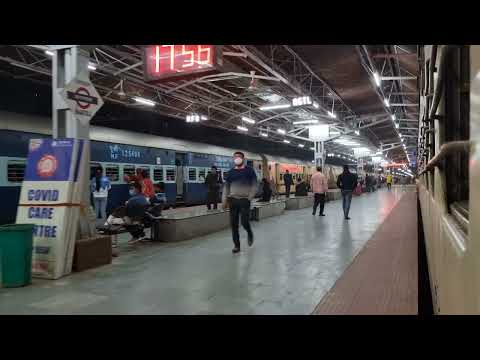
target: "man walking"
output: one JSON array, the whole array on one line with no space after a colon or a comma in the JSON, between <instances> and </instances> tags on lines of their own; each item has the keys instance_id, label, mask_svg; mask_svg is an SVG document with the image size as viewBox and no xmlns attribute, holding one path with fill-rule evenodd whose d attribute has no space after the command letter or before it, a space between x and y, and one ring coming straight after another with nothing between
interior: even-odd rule
<instances>
[{"instance_id":1,"label":"man walking","mask_svg":"<svg viewBox=\"0 0 480 360\"><path fill-rule=\"evenodd\" d=\"M222 182L221 178L218 173L216 166L212 166L210 171L205 179L205 184L207 187L207 201L206 205L208 210L211 210L211 206L212 204L214 209L217 209L217 205L219 198L219 193Z\"/></svg>"},{"instance_id":2,"label":"man walking","mask_svg":"<svg viewBox=\"0 0 480 360\"><path fill-rule=\"evenodd\" d=\"M393 180L393 177L390 172L388 175L387 173L386 180L388 190L391 190L391 188Z\"/></svg>"},{"instance_id":3,"label":"man walking","mask_svg":"<svg viewBox=\"0 0 480 360\"><path fill-rule=\"evenodd\" d=\"M233 154L235 167L229 171L225 181L224 189L222 199L223 209L230 207L230 217L234 247L232 251L234 254L240 252L239 227L239 217L241 217L241 222L248 235L248 245L252 247L254 239L253 233L250 224L250 209L251 201L255 196L257 189L257 178L254 170L250 167L246 166L245 161L245 155L241 152L236 152Z\"/></svg>"},{"instance_id":4,"label":"man walking","mask_svg":"<svg viewBox=\"0 0 480 360\"><path fill-rule=\"evenodd\" d=\"M325 196L328 189L328 185L327 180L325 176L322 172L322 168L319 166L317 166L317 172L312 175L310 182L310 186L314 195L314 202L312 215L315 215L318 205L320 205L320 216L325 216L324 213Z\"/></svg>"},{"instance_id":5,"label":"man walking","mask_svg":"<svg viewBox=\"0 0 480 360\"><path fill-rule=\"evenodd\" d=\"M293 186L293 180L292 176L287 169L286 172L283 177L284 181L285 189L286 193L286 197L289 198L290 194L290 188L292 184Z\"/></svg>"},{"instance_id":6,"label":"man walking","mask_svg":"<svg viewBox=\"0 0 480 360\"><path fill-rule=\"evenodd\" d=\"M358 182L358 178L356 174L352 174L349 170L348 165L344 165L343 169L343 173L338 176L337 181L337 185L341 190L343 201L343 205L344 217L347 221L351 219L348 217L351 203L353 190L357 187Z\"/></svg>"}]
</instances>

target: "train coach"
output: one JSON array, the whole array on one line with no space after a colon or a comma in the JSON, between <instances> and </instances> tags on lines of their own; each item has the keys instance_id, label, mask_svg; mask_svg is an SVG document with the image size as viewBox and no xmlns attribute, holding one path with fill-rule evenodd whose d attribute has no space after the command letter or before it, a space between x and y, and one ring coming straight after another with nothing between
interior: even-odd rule
<instances>
[{"instance_id":1,"label":"train coach","mask_svg":"<svg viewBox=\"0 0 480 360\"><path fill-rule=\"evenodd\" d=\"M91 145L91 177L96 167L102 167L106 176L110 179L112 186L108 199L107 212L128 200L128 187L123 176L133 174L137 168L143 168L148 172L153 182L165 182L167 202L171 206L196 205L205 203L207 190L203 180L212 165L216 165L224 178L229 169L233 167L232 155L235 149L128 131L96 126L92 126L90 131ZM0 197L3 201L3 209L0 215L0 225L15 221L16 210L25 168L29 139L34 138L51 137L51 122L49 118L0 111L0 138L2 142L0 153ZM312 163L299 160L254 153L246 151L247 164L255 169L258 178L273 176L276 180L277 192L284 192L283 175L288 168L296 181L299 178L309 181L314 168ZM334 188L334 179L340 170L335 166L329 166L326 170L330 182Z\"/></svg>"}]
</instances>

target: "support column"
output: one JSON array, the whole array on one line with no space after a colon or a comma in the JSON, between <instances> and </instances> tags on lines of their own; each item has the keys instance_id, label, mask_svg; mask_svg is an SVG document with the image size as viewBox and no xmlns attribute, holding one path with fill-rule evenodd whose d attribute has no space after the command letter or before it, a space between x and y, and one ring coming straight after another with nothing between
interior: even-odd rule
<instances>
[{"instance_id":1,"label":"support column","mask_svg":"<svg viewBox=\"0 0 480 360\"><path fill-rule=\"evenodd\" d=\"M90 149L89 134L90 126L88 122L83 122L78 120L63 99L61 93L66 85L75 78L80 75L85 78L89 78L89 72L88 68L89 58L89 53L81 48L77 45L67 45L63 46L52 46L52 51L54 54L52 58L52 138L66 138L83 139L86 150L84 154L86 158L85 164L88 168L83 170L89 179L90 173ZM90 194L89 181L82 181L82 201L81 199L82 209L79 224L79 238L89 237L95 235L95 221L92 221L93 213L90 202Z\"/></svg>"},{"instance_id":2,"label":"support column","mask_svg":"<svg viewBox=\"0 0 480 360\"><path fill-rule=\"evenodd\" d=\"M315 150L314 155L315 165L317 166L321 166L323 171L325 163L325 150L324 141L315 141Z\"/></svg>"}]
</instances>

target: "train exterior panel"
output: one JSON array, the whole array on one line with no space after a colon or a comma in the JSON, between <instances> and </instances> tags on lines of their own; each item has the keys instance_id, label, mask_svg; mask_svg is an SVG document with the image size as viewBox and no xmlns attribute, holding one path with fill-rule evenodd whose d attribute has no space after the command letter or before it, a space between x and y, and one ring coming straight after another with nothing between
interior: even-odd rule
<instances>
[{"instance_id":1,"label":"train exterior panel","mask_svg":"<svg viewBox=\"0 0 480 360\"><path fill-rule=\"evenodd\" d=\"M423 224L428 270L435 314L480 314L480 222L471 220L480 220L480 150L478 144L480 137L480 53L480 46L424 46L422 50L422 58L420 90L420 123L419 148L419 166L420 174L417 180L417 187ZM442 146L454 141L470 141L470 153L453 152L446 156L443 165L432 165L427 169L426 165L441 153ZM464 91L470 84L470 91Z\"/></svg>"}]
</instances>

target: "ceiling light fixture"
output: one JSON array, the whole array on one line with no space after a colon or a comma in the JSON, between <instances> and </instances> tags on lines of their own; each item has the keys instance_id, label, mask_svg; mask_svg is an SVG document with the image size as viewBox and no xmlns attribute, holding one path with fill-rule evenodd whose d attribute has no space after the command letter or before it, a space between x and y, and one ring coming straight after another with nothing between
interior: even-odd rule
<instances>
[{"instance_id":1,"label":"ceiling light fixture","mask_svg":"<svg viewBox=\"0 0 480 360\"><path fill-rule=\"evenodd\" d=\"M237 128L238 130L247 132L248 130L248 128L241 126L237 126Z\"/></svg>"},{"instance_id":2,"label":"ceiling light fixture","mask_svg":"<svg viewBox=\"0 0 480 360\"><path fill-rule=\"evenodd\" d=\"M332 111L328 111L328 116L330 116L332 118L336 118L336 114Z\"/></svg>"},{"instance_id":3,"label":"ceiling light fixture","mask_svg":"<svg viewBox=\"0 0 480 360\"><path fill-rule=\"evenodd\" d=\"M54 52L53 52L49 50L45 50L45 54L49 55L50 56L54 56Z\"/></svg>"},{"instance_id":4,"label":"ceiling light fixture","mask_svg":"<svg viewBox=\"0 0 480 360\"><path fill-rule=\"evenodd\" d=\"M303 121L299 121L293 122L293 125L310 124L316 124L320 121L316 120L301 120Z\"/></svg>"},{"instance_id":5,"label":"ceiling light fixture","mask_svg":"<svg viewBox=\"0 0 480 360\"><path fill-rule=\"evenodd\" d=\"M299 147L302 148L304 147L304 144L298 144Z\"/></svg>"},{"instance_id":6,"label":"ceiling light fixture","mask_svg":"<svg viewBox=\"0 0 480 360\"><path fill-rule=\"evenodd\" d=\"M286 135L286 131L283 129L277 129L277 132L284 135L285 133Z\"/></svg>"},{"instance_id":7,"label":"ceiling light fixture","mask_svg":"<svg viewBox=\"0 0 480 360\"><path fill-rule=\"evenodd\" d=\"M259 134L263 137L268 137L268 134L264 132L262 132Z\"/></svg>"},{"instance_id":8,"label":"ceiling light fixture","mask_svg":"<svg viewBox=\"0 0 480 360\"><path fill-rule=\"evenodd\" d=\"M255 124L255 120L251 119L247 117L242 117L241 119L246 122L251 124Z\"/></svg>"},{"instance_id":9,"label":"ceiling light fixture","mask_svg":"<svg viewBox=\"0 0 480 360\"><path fill-rule=\"evenodd\" d=\"M378 72L376 72L373 74L375 82L378 88L379 86L380 88L381 82L381 80L379 75Z\"/></svg>"},{"instance_id":10,"label":"ceiling light fixture","mask_svg":"<svg viewBox=\"0 0 480 360\"><path fill-rule=\"evenodd\" d=\"M88 65L88 69L94 71L96 70L96 68L95 64L94 64L90 62Z\"/></svg>"},{"instance_id":11,"label":"ceiling light fixture","mask_svg":"<svg viewBox=\"0 0 480 360\"><path fill-rule=\"evenodd\" d=\"M292 107L291 106L291 104L277 104L279 105L275 105L263 106L258 109L264 111L279 109L288 108Z\"/></svg>"},{"instance_id":12,"label":"ceiling light fixture","mask_svg":"<svg viewBox=\"0 0 480 360\"><path fill-rule=\"evenodd\" d=\"M285 139L282 141L285 143L290 143L290 141Z\"/></svg>"},{"instance_id":13,"label":"ceiling light fixture","mask_svg":"<svg viewBox=\"0 0 480 360\"><path fill-rule=\"evenodd\" d=\"M156 105L155 102L152 101L141 97L135 97L134 100L139 103L150 106L154 106Z\"/></svg>"},{"instance_id":14,"label":"ceiling light fixture","mask_svg":"<svg viewBox=\"0 0 480 360\"><path fill-rule=\"evenodd\" d=\"M389 100L385 98L384 101L384 102L387 107L391 107L390 106Z\"/></svg>"}]
</instances>

